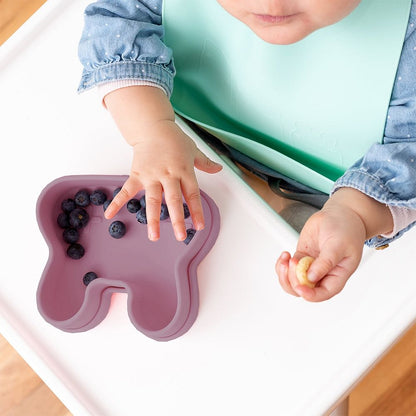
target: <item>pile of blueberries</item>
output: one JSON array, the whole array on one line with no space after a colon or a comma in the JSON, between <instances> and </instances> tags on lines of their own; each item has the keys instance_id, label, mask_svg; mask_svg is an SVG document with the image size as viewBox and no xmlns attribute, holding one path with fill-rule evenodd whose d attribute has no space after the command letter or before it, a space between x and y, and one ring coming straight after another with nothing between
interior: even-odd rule
<instances>
[{"instance_id":1,"label":"pile of blueberries","mask_svg":"<svg viewBox=\"0 0 416 416\"><path fill-rule=\"evenodd\" d=\"M67 254L72 259L81 259L85 253L85 248L77 241L79 241L81 229L85 227L89 220L89 215L86 209L90 204L97 205L103 205L107 198L105 193L101 190L96 190L90 193L86 190L80 190L75 194L74 198L69 198L62 201L61 206L62 212L58 215L57 220L58 225L63 229L63 240L68 243Z\"/></svg>"},{"instance_id":2,"label":"pile of blueberries","mask_svg":"<svg viewBox=\"0 0 416 416\"><path fill-rule=\"evenodd\" d=\"M73 259L79 259L83 257L85 253L84 247L79 243L80 233L82 229L86 226L89 220L89 216L86 208L91 204L97 206L103 205L104 212L112 200L108 199L106 194L103 190L97 189L90 193L86 189L82 189L77 192L73 198L67 198L61 202L61 211L56 219L59 227L63 229L63 240L69 244L66 252L69 257ZM139 199L133 198L127 204L127 210L131 213L135 214L138 222L143 224L147 224L145 195ZM116 239L122 238L126 233L126 225L121 221L113 221L109 227L109 232L110 236ZM96 273L91 271L85 274L83 278L84 285L88 285L93 280L98 277ZM169 212L166 204L162 203L161 207L160 220L162 221L169 218ZM187 229L187 236L184 242L187 246L192 239L196 232L193 228ZM183 205L185 219L190 216L189 208L185 202ZM121 186L113 191L113 199L121 189Z\"/></svg>"}]
</instances>

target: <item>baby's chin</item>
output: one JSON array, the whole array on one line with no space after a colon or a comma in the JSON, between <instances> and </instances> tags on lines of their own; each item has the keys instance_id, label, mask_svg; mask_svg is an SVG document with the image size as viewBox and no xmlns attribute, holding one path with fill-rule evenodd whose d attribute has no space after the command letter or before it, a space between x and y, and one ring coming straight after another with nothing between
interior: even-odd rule
<instances>
[{"instance_id":1,"label":"baby's chin","mask_svg":"<svg viewBox=\"0 0 416 416\"><path fill-rule=\"evenodd\" d=\"M287 30L284 28L269 27L257 28L250 27L253 32L260 38L266 42L271 44L282 45L289 45L300 41L306 37L315 30L308 30L304 29L299 31Z\"/></svg>"},{"instance_id":2,"label":"baby's chin","mask_svg":"<svg viewBox=\"0 0 416 416\"><path fill-rule=\"evenodd\" d=\"M315 31L318 27L307 19L302 16L293 16L295 17L288 22L280 24L259 24L257 20L249 17L244 23L260 38L266 42L271 44L282 45L289 45L300 41Z\"/></svg>"}]
</instances>

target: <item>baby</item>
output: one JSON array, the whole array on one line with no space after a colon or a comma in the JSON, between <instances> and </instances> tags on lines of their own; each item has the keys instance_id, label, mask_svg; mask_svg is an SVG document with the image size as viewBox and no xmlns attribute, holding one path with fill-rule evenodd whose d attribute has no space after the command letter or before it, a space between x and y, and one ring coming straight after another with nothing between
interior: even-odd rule
<instances>
[{"instance_id":1,"label":"baby","mask_svg":"<svg viewBox=\"0 0 416 416\"><path fill-rule=\"evenodd\" d=\"M168 207L175 235L179 241L186 238L182 199L187 202L195 228L200 231L204 226L199 190L194 168L213 174L221 170L221 165L207 158L175 123L175 115L169 99L172 91L175 71L171 49L163 43L162 0L99 0L86 8L84 30L79 49L80 58L84 68L80 91L97 86L105 105L114 119L121 133L133 149L133 160L129 178L107 209L104 216L111 219L140 189L145 189L149 240L159 239L159 216L163 192ZM290 294L312 301L326 300L340 292L360 263L364 243L381 248L416 224L416 107L416 33L415 28L416 6L413 2L385 127L383 144L374 146L336 181L331 196L320 211L310 217L301 231L296 251L292 257L288 252L282 253L276 263L276 271L283 289ZM218 0L219 4L229 13L249 27L259 38L271 44L286 45L298 42L317 30L333 24L348 16L359 4L361 0ZM317 285L311 287L300 284L295 275L296 264L304 255L316 258L308 272L308 279Z\"/></svg>"}]
</instances>

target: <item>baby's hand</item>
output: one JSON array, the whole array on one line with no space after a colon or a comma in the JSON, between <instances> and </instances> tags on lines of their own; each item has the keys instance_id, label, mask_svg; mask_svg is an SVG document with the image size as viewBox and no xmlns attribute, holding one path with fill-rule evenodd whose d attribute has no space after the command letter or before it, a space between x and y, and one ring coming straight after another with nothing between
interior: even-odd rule
<instances>
[{"instance_id":1,"label":"baby's hand","mask_svg":"<svg viewBox=\"0 0 416 416\"><path fill-rule=\"evenodd\" d=\"M349 278L359 265L362 256L363 246L366 239L366 228L361 218L355 211L348 207L331 201L322 210L311 216L305 225L300 235L296 251L292 258L288 252L283 252L276 263L276 270L281 285L286 292L295 296L300 296L307 300L316 302L329 299L341 291ZM301 258L308 256L315 258L307 272L307 279L316 286L312 287L300 283L296 276L296 266Z\"/></svg>"},{"instance_id":2,"label":"baby's hand","mask_svg":"<svg viewBox=\"0 0 416 416\"><path fill-rule=\"evenodd\" d=\"M136 142L133 146L133 161L130 175L119 192L105 211L105 218L110 219L132 198L141 190L145 190L147 224L149 240L156 241L159 237L159 227L162 198L162 192L165 198L176 239L182 242L186 237L186 233L184 217L183 196L188 206L194 226L198 231L204 227L204 221L199 189L194 169L195 167L208 173L215 173L221 170L222 166L206 157L196 146L192 139L186 135L174 121L168 120L161 120L150 127L146 133L146 137Z\"/></svg>"}]
</instances>

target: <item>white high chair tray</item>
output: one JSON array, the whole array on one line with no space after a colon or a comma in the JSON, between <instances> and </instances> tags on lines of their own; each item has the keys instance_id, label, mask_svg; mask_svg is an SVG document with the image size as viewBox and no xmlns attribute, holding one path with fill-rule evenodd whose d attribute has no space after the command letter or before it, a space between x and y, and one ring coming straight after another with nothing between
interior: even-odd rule
<instances>
[{"instance_id":1,"label":"white high chair tray","mask_svg":"<svg viewBox=\"0 0 416 416\"><path fill-rule=\"evenodd\" d=\"M280 287L274 269L275 260L283 249L294 251L297 235L227 166L215 176L198 173L199 185L215 200L220 210L222 223L218 241L198 269L200 297L199 315L193 327L182 337L166 343L153 341L136 330L127 318L125 294L115 295L108 315L100 325L84 333L65 333L46 323L36 309L36 289L49 253L35 220L35 202L43 187L55 178L71 174L128 174L132 151L124 142L106 111L101 107L94 92L78 96L76 90L82 70L77 58L77 46L82 27L83 11L89 0L50 0L0 50L0 107L2 134L1 171L2 184L1 225L3 243L0 291L0 331L57 395L74 415L214 415L322 415L344 398L358 380L415 320L416 278L413 264L416 233L410 232L384 252L366 250L360 269L350 280L342 293L327 302L315 304L287 295ZM214 159L220 159L193 134L201 149Z\"/></svg>"}]
</instances>

